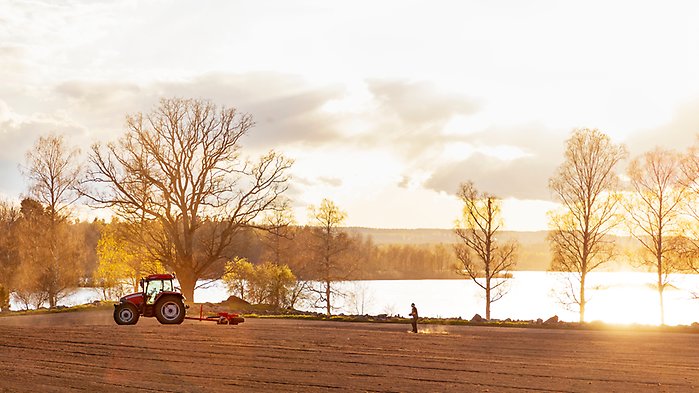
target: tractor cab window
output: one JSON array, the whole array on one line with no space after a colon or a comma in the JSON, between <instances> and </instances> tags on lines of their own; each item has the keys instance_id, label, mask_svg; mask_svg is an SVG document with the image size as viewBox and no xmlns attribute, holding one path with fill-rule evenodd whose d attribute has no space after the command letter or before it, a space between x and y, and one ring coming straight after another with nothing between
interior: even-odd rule
<instances>
[{"instance_id":1,"label":"tractor cab window","mask_svg":"<svg viewBox=\"0 0 699 393\"><path fill-rule=\"evenodd\" d=\"M164 281L160 280L147 281L146 298L147 304L153 304L158 293L160 293L163 289L163 282Z\"/></svg>"},{"instance_id":2,"label":"tractor cab window","mask_svg":"<svg viewBox=\"0 0 699 393\"><path fill-rule=\"evenodd\" d=\"M173 291L173 287L172 280L152 280L147 283L146 294L146 298L147 304L153 304L157 295L163 291Z\"/></svg>"}]
</instances>

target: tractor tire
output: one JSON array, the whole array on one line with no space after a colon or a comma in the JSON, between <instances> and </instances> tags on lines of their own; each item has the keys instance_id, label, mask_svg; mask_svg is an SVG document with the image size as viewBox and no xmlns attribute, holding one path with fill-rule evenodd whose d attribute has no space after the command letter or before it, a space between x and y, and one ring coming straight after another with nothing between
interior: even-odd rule
<instances>
[{"instance_id":1,"label":"tractor tire","mask_svg":"<svg viewBox=\"0 0 699 393\"><path fill-rule=\"evenodd\" d=\"M154 311L157 320L162 324L180 324L185 320L186 311L182 299L175 296L166 296L157 301Z\"/></svg>"},{"instance_id":2,"label":"tractor tire","mask_svg":"<svg viewBox=\"0 0 699 393\"><path fill-rule=\"evenodd\" d=\"M129 303L121 303L115 307L113 316L115 322L119 325L133 325L137 323L140 315L137 309L133 304Z\"/></svg>"}]
</instances>

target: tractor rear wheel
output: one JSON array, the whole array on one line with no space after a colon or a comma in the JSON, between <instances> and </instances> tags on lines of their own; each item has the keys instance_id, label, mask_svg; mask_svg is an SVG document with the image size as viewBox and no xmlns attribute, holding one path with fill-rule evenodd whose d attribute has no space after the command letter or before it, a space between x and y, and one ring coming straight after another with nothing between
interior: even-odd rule
<instances>
[{"instance_id":1,"label":"tractor rear wheel","mask_svg":"<svg viewBox=\"0 0 699 393\"><path fill-rule=\"evenodd\" d=\"M129 303L121 303L115 307L113 316L115 321L118 325L132 325L136 324L139 318L139 313L137 309L133 304Z\"/></svg>"},{"instance_id":2,"label":"tractor rear wheel","mask_svg":"<svg viewBox=\"0 0 699 393\"><path fill-rule=\"evenodd\" d=\"M161 324L181 324L185 318L185 308L182 299L174 296L165 296L156 303L154 311L157 319Z\"/></svg>"}]
</instances>

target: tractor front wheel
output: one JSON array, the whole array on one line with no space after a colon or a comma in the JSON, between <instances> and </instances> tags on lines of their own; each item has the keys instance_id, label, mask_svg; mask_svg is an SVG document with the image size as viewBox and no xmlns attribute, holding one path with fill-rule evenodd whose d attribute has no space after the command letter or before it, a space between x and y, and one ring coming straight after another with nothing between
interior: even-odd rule
<instances>
[{"instance_id":1,"label":"tractor front wheel","mask_svg":"<svg viewBox=\"0 0 699 393\"><path fill-rule=\"evenodd\" d=\"M185 318L185 308L181 298L173 296L166 296L158 301L155 306L155 315L158 321L162 324L181 324Z\"/></svg>"},{"instance_id":2,"label":"tractor front wheel","mask_svg":"<svg viewBox=\"0 0 699 393\"><path fill-rule=\"evenodd\" d=\"M115 321L118 325L132 325L136 324L139 318L139 313L137 309L133 304L129 303L123 303L116 305L113 316Z\"/></svg>"}]
</instances>

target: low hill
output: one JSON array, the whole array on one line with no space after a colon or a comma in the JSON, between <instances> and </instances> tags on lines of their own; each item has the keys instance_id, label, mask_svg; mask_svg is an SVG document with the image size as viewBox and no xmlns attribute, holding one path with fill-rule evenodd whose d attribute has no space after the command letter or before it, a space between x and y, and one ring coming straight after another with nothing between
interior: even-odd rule
<instances>
[{"instance_id":1,"label":"low hill","mask_svg":"<svg viewBox=\"0 0 699 393\"><path fill-rule=\"evenodd\" d=\"M371 237L375 244L414 244L416 245L425 244L455 243L458 239L452 229L390 229L376 228L354 227L349 227L345 229L348 233L361 235ZM521 244L529 244L546 243L547 231L534 231L530 232L514 231L502 231L499 236L504 240L516 240Z\"/></svg>"},{"instance_id":2,"label":"low hill","mask_svg":"<svg viewBox=\"0 0 699 393\"><path fill-rule=\"evenodd\" d=\"M459 242L452 229L390 229L376 228L350 227L345 229L350 234L370 238L375 245L385 247L398 245L403 246L411 246L428 248L439 245L450 248L452 244ZM516 240L519 244L517 270L538 271L544 271L549 269L551 260L551 254L547 237L548 231L534 231L530 232L514 231L502 231L497 238L503 241ZM615 236L615 242L619 245L620 259L607 265L605 270L644 270L630 264L625 256L637 247L635 240L629 237Z\"/></svg>"}]
</instances>

